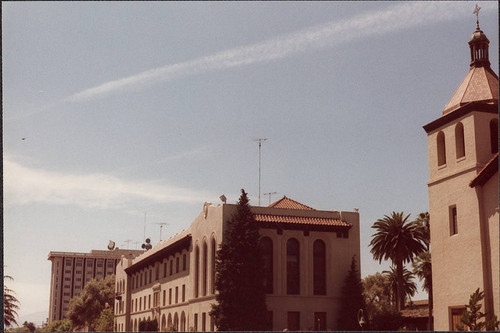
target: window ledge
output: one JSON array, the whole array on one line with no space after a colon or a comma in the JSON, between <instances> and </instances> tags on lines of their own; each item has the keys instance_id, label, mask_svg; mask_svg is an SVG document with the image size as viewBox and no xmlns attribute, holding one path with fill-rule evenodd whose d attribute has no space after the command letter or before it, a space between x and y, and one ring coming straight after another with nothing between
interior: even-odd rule
<instances>
[{"instance_id":1,"label":"window ledge","mask_svg":"<svg viewBox=\"0 0 500 333\"><path fill-rule=\"evenodd\" d=\"M439 165L438 166L438 170L445 169L447 167L446 162L445 164Z\"/></svg>"},{"instance_id":2,"label":"window ledge","mask_svg":"<svg viewBox=\"0 0 500 333\"><path fill-rule=\"evenodd\" d=\"M456 162L458 163L463 161L467 159L465 158L467 157L463 156L459 158L457 158Z\"/></svg>"}]
</instances>

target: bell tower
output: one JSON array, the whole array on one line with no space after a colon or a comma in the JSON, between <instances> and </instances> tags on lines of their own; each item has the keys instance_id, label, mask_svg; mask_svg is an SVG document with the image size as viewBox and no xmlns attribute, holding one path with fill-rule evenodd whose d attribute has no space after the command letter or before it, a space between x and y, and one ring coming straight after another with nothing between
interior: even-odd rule
<instances>
[{"instance_id":1,"label":"bell tower","mask_svg":"<svg viewBox=\"0 0 500 333\"><path fill-rule=\"evenodd\" d=\"M480 28L478 19L476 28L469 41L471 59L469 71L443 110L441 117L424 126L428 139L429 175L428 187L431 228L431 243L434 307L434 330L456 330L456 326L471 294L478 288L484 291L485 297L482 312L498 315L499 292L498 265L499 260L498 185L498 77L491 69L488 54L489 40ZM479 7L473 12L478 15Z\"/></svg>"}]
</instances>

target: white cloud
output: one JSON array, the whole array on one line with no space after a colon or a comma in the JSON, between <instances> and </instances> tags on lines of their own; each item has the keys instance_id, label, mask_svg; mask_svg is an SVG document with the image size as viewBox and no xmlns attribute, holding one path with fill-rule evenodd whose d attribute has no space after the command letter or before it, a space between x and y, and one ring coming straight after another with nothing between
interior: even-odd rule
<instances>
[{"instance_id":1,"label":"white cloud","mask_svg":"<svg viewBox=\"0 0 500 333\"><path fill-rule=\"evenodd\" d=\"M259 63L265 63L284 58L308 51L329 47L352 40L364 38L374 35L381 35L415 27L449 20L468 15L472 16L472 7L470 3L466 4L441 2L403 2L383 10L373 11L340 21L315 26L297 32L284 35L251 45L234 48L193 60L169 65L139 73L135 75L112 81L85 90L68 97L66 101L75 102L84 101L106 96L112 93L130 90L139 90L158 82L166 81L181 77ZM498 9L496 3L482 3L483 10L489 10Z\"/></svg>"},{"instance_id":2,"label":"white cloud","mask_svg":"<svg viewBox=\"0 0 500 333\"><path fill-rule=\"evenodd\" d=\"M4 161L4 179L5 203L9 205L19 205L31 203L44 203L62 205L78 205L84 207L122 209L126 207L128 203L139 200L145 200L157 203L177 202L186 203L196 203L203 202L214 196L204 192L181 188L173 186L153 184L149 182L142 182L120 179L114 176L101 173L87 174L81 174L59 173L26 167L5 156Z\"/></svg>"}]
</instances>

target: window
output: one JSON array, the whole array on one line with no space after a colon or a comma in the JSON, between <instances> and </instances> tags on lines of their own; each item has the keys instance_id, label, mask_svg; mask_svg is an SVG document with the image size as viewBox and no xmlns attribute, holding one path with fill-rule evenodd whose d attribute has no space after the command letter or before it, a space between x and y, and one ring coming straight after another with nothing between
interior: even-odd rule
<instances>
[{"instance_id":1,"label":"window","mask_svg":"<svg viewBox=\"0 0 500 333\"><path fill-rule=\"evenodd\" d=\"M149 271L149 283L153 282L152 281L152 267Z\"/></svg>"},{"instance_id":2,"label":"window","mask_svg":"<svg viewBox=\"0 0 500 333\"><path fill-rule=\"evenodd\" d=\"M336 234L337 238L348 238L348 231L346 230L342 231L337 231Z\"/></svg>"},{"instance_id":3,"label":"window","mask_svg":"<svg viewBox=\"0 0 500 333\"><path fill-rule=\"evenodd\" d=\"M163 273L163 274L164 279L167 275L167 262L164 262Z\"/></svg>"},{"instance_id":4,"label":"window","mask_svg":"<svg viewBox=\"0 0 500 333\"><path fill-rule=\"evenodd\" d=\"M445 137L444 132L440 131L437 136L437 150L438 166L441 166L446 164L446 154L445 141Z\"/></svg>"},{"instance_id":5,"label":"window","mask_svg":"<svg viewBox=\"0 0 500 333\"><path fill-rule=\"evenodd\" d=\"M175 304L179 303L178 302L178 286L176 286L175 289Z\"/></svg>"},{"instance_id":6,"label":"window","mask_svg":"<svg viewBox=\"0 0 500 333\"><path fill-rule=\"evenodd\" d=\"M169 305L172 304L172 290L173 289L169 288Z\"/></svg>"},{"instance_id":7,"label":"window","mask_svg":"<svg viewBox=\"0 0 500 333\"><path fill-rule=\"evenodd\" d=\"M71 281L71 278L67 277L63 279L66 281Z\"/></svg>"},{"instance_id":8,"label":"window","mask_svg":"<svg viewBox=\"0 0 500 333\"><path fill-rule=\"evenodd\" d=\"M64 285L64 289L68 289L71 287L68 285Z\"/></svg>"},{"instance_id":9,"label":"window","mask_svg":"<svg viewBox=\"0 0 500 333\"><path fill-rule=\"evenodd\" d=\"M180 258L178 257L176 257L176 273L180 272L179 271L180 261L179 263Z\"/></svg>"},{"instance_id":10,"label":"window","mask_svg":"<svg viewBox=\"0 0 500 333\"><path fill-rule=\"evenodd\" d=\"M78 270L77 269L76 274L81 274L83 272Z\"/></svg>"},{"instance_id":11,"label":"window","mask_svg":"<svg viewBox=\"0 0 500 333\"><path fill-rule=\"evenodd\" d=\"M71 266L72 264L72 260L71 259L67 259L65 262L66 267L67 266Z\"/></svg>"},{"instance_id":12,"label":"window","mask_svg":"<svg viewBox=\"0 0 500 333\"><path fill-rule=\"evenodd\" d=\"M202 314L202 332L205 332L206 330L206 314L204 311Z\"/></svg>"},{"instance_id":13,"label":"window","mask_svg":"<svg viewBox=\"0 0 500 333\"><path fill-rule=\"evenodd\" d=\"M103 261L98 261L97 263L97 267L103 267Z\"/></svg>"},{"instance_id":14,"label":"window","mask_svg":"<svg viewBox=\"0 0 500 333\"><path fill-rule=\"evenodd\" d=\"M182 302L185 302L185 285L182 285Z\"/></svg>"},{"instance_id":15,"label":"window","mask_svg":"<svg viewBox=\"0 0 500 333\"><path fill-rule=\"evenodd\" d=\"M212 236L211 243L211 263L212 275L211 273L212 294L215 294L215 275L216 271L215 267L216 259L216 243L214 238Z\"/></svg>"},{"instance_id":16,"label":"window","mask_svg":"<svg viewBox=\"0 0 500 333\"><path fill-rule=\"evenodd\" d=\"M313 244L313 283L314 295L326 295L326 250L325 243L321 240L317 239Z\"/></svg>"},{"instance_id":17,"label":"window","mask_svg":"<svg viewBox=\"0 0 500 333\"><path fill-rule=\"evenodd\" d=\"M207 257L208 259L207 243L205 242L203 242L203 263L202 270L203 268L202 285L202 294L204 297L207 293L207 276L208 278L207 272L208 268L208 264Z\"/></svg>"},{"instance_id":18,"label":"window","mask_svg":"<svg viewBox=\"0 0 500 333\"><path fill-rule=\"evenodd\" d=\"M326 331L326 312L315 312L314 315L314 330L317 331Z\"/></svg>"},{"instance_id":19,"label":"window","mask_svg":"<svg viewBox=\"0 0 500 333\"><path fill-rule=\"evenodd\" d=\"M65 274L71 274L71 270L65 270Z\"/></svg>"},{"instance_id":20,"label":"window","mask_svg":"<svg viewBox=\"0 0 500 333\"><path fill-rule=\"evenodd\" d=\"M494 119L490 121L490 133L491 149L491 153L495 154L496 153L498 152L498 139L499 141L498 132L498 119Z\"/></svg>"},{"instance_id":21,"label":"window","mask_svg":"<svg viewBox=\"0 0 500 333\"><path fill-rule=\"evenodd\" d=\"M287 261L286 265L287 273L287 294L295 294L295 295L300 293L300 274L299 249L299 242L294 238L292 238L287 241L287 255L286 259Z\"/></svg>"},{"instance_id":22,"label":"window","mask_svg":"<svg viewBox=\"0 0 500 333\"><path fill-rule=\"evenodd\" d=\"M450 206L449 210L450 214L450 236L454 235L458 233L458 227L457 214L457 210L456 206Z\"/></svg>"},{"instance_id":23,"label":"window","mask_svg":"<svg viewBox=\"0 0 500 333\"><path fill-rule=\"evenodd\" d=\"M151 307L151 295L148 295L148 309L152 308Z\"/></svg>"},{"instance_id":24,"label":"window","mask_svg":"<svg viewBox=\"0 0 500 333\"><path fill-rule=\"evenodd\" d=\"M91 275L92 273L92 271L87 271L86 273L87 275Z\"/></svg>"},{"instance_id":25,"label":"window","mask_svg":"<svg viewBox=\"0 0 500 333\"><path fill-rule=\"evenodd\" d=\"M140 297L139 300L139 311L143 310L142 309L142 297Z\"/></svg>"},{"instance_id":26,"label":"window","mask_svg":"<svg viewBox=\"0 0 500 333\"><path fill-rule=\"evenodd\" d=\"M187 258L186 254L183 254L183 265L182 263L183 270L186 270L187 268Z\"/></svg>"},{"instance_id":27,"label":"window","mask_svg":"<svg viewBox=\"0 0 500 333\"><path fill-rule=\"evenodd\" d=\"M159 265L155 265L155 280L158 280L159 278L159 272L160 268L159 270Z\"/></svg>"},{"instance_id":28,"label":"window","mask_svg":"<svg viewBox=\"0 0 500 333\"><path fill-rule=\"evenodd\" d=\"M296 331L300 330L300 312L292 311L294 312L288 312L287 315L287 325L288 331Z\"/></svg>"},{"instance_id":29,"label":"window","mask_svg":"<svg viewBox=\"0 0 500 333\"><path fill-rule=\"evenodd\" d=\"M113 268L114 266L114 262L110 261L107 262L107 267L109 268Z\"/></svg>"},{"instance_id":30,"label":"window","mask_svg":"<svg viewBox=\"0 0 500 333\"><path fill-rule=\"evenodd\" d=\"M93 262L91 261L89 262L87 262L87 267L93 267Z\"/></svg>"},{"instance_id":31,"label":"window","mask_svg":"<svg viewBox=\"0 0 500 333\"><path fill-rule=\"evenodd\" d=\"M163 306L167 305L166 304L166 290L163 290Z\"/></svg>"},{"instance_id":32,"label":"window","mask_svg":"<svg viewBox=\"0 0 500 333\"><path fill-rule=\"evenodd\" d=\"M450 331L457 331L458 329L457 324L461 324L461 319L462 313L466 310L465 307L459 307L455 308L451 308L450 311Z\"/></svg>"},{"instance_id":33,"label":"window","mask_svg":"<svg viewBox=\"0 0 500 333\"><path fill-rule=\"evenodd\" d=\"M197 331L198 329L198 315L196 312L194 315L194 321L193 319L194 323L193 323L194 325L194 331Z\"/></svg>"},{"instance_id":34,"label":"window","mask_svg":"<svg viewBox=\"0 0 500 333\"><path fill-rule=\"evenodd\" d=\"M198 297L198 293L199 277L199 249L198 245L196 245L195 250L195 263L194 282L194 297Z\"/></svg>"},{"instance_id":35,"label":"window","mask_svg":"<svg viewBox=\"0 0 500 333\"><path fill-rule=\"evenodd\" d=\"M465 150L464 133L464 129L463 125L460 121L456 126L455 129L455 133L456 153L456 157L457 159L465 156Z\"/></svg>"},{"instance_id":36,"label":"window","mask_svg":"<svg viewBox=\"0 0 500 333\"><path fill-rule=\"evenodd\" d=\"M267 294L273 294L273 244L272 240L268 237L263 237L260 242L260 245L263 257L264 265L264 277L265 275L264 284L264 289Z\"/></svg>"},{"instance_id":37,"label":"window","mask_svg":"<svg viewBox=\"0 0 500 333\"><path fill-rule=\"evenodd\" d=\"M77 267L81 267L82 265L82 261L77 261L76 264Z\"/></svg>"}]
</instances>

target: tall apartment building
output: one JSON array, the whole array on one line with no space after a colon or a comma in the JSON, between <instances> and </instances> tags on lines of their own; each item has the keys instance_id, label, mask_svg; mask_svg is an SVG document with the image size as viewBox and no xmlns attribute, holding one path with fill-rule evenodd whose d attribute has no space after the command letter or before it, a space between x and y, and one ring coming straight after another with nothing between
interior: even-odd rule
<instances>
[{"instance_id":1,"label":"tall apartment building","mask_svg":"<svg viewBox=\"0 0 500 333\"><path fill-rule=\"evenodd\" d=\"M323 330L336 328L340 306L341 290L354 254L359 264L360 245L359 224L359 214L355 212L321 211L284 197L268 207L251 207L259 228L265 264L265 287L268 312L268 330L293 330L306 329ZM236 205L230 204L213 205L207 202L198 216L187 229L167 240L158 243L155 247L134 259L123 259L118 263L116 275L115 330L120 332L137 331L140 320L156 319L162 332L172 327L178 331L215 331L214 322L209 315L211 304L215 303L215 254L223 240L226 223L236 211Z\"/></svg>"},{"instance_id":2,"label":"tall apartment building","mask_svg":"<svg viewBox=\"0 0 500 333\"><path fill-rule=\"evenodd\" d=\"M471 59L469 71L442 112L442 116L423 127L427 133L430 177L428 184L432 250L432 274L434 305L434 329L441 331L455 331L471 294L478 288L485 292L482 311L486 313L488 318L494 315L499 316L499 251L498 137L498 102L499 92L498 77L490 67L489 54L489 41L477 22L477 26L469 41Z\"/></svg>"},{"instance_id":3,"label":"tall apartment building","mask_svg":"<svg viewBox=\"0 0 500 333\"><path fill-rule=\"evenodd\" d=\"M133 258L145 251L141 250L115 249L111 251L93 250L89 253L59 252L50 251L48 258L52 263L51 275L50 298L49 315L48 319L49 323L58 320L63 320L68 309L70 300L74 297L79 296L85 285L92 279L102 279L109 275L115 274L117 264L123 255L126 258Z\"/></svg>"}]
</instances>

